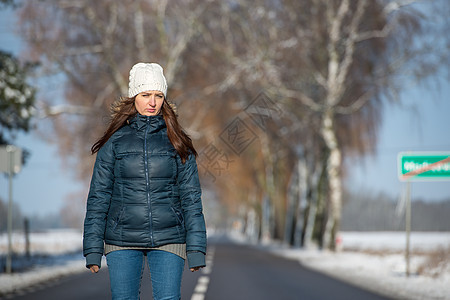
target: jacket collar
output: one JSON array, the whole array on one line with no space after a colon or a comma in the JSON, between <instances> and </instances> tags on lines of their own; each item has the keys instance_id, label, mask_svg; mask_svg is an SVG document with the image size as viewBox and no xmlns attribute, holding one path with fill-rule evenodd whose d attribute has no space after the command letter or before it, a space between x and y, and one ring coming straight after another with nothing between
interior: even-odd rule
<instances>
[{"instance_id":1,"label":"jacket collar","mask_svg":"<svg viewBox=\"0 0 450 300\"><path fill-rule=\"evenodd\" d=\"M164 119L162 115L152 116L145 116L138 113L137 112L136 116L132 117L129 121L130 126L135 129L140 130L144 130L148 127L148 132L151 133L156 132L166 127L166 125Z\"/></svg>"}]
</instances>

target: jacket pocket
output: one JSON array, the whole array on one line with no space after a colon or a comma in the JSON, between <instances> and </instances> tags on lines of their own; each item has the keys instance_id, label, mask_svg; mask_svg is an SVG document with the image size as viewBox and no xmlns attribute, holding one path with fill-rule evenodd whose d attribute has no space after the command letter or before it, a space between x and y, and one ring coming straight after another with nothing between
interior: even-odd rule
<instances>
[{"instance_id":1,"label":"jacket pocket","mask_svg":"<svg viewBox=\"0 0 450 300\"><path fill-rule=\"evenodd\" d=\"M177 220L180 225L184 226L184 220L183 216L181 212L177 210L172 207L171 208L172 211L176 217Z\"/></svg>"},{"instance_id":2,"label":"jacket pocket","mask_svg":"<svg viewBox=\"0 0 450 300\"><path fill-rule=\"evenodd\" d=\"M112 231L115 231L121 220L124 212L124 208L123 205L119 213L116 218L114 218L113 222Z\"/></svg>"}]
</instances>

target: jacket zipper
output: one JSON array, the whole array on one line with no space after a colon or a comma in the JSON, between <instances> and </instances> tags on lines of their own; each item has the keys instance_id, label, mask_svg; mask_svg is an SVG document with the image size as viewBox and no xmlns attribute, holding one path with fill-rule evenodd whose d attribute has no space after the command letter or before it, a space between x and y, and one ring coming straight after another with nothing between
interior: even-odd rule
<instances>
[{"instance_id":1,"label":"jacket zipper","mask_svg":"<svg viewBox=\"0 0 450 300\"><path fill-rule=\"evenodd\" d=\"M150 187L148 171L148 161L147 140L147 134L148 134L150 118L148 116L146 119L146 128L144 136L144 165L146 182L147 202L149 209L149 224L150 236L151 246L153 246L153 240L152 221L152 213L150 195Z\"/></svg>"}]
</instances>

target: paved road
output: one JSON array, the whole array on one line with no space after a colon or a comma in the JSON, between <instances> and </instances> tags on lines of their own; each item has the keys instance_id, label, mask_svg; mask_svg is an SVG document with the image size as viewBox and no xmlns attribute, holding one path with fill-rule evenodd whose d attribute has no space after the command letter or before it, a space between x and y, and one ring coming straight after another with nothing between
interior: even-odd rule
<instances>
[{"instance_id":1,"label":"paved road","mask_svg":"<svg viewBox=\"0 0 450 300\"><path fill-rule=\"evenodd\" d=\"M98 274L93 274L88 271L84 273L68 276L61 279L43 283L26 289L17 293L4 296L0 296L0 300L12 299L17 300L80 300L89 299L104 300L111 299L108 271L106 267L103 267ZM182 284L182 299L190 299L196 284L200 276L200 272L195 273L185 270L185 275ZM143 279L141 285L141 299L152 299L151 282L147 267L144 272Z\"/></svg>"},{"instance_id":2,"label":"paved road","mask_svg":"<svg viewBox=\"0 0 450 300\"><path fill-rule=\"evenodd\" d=\"M209 267L200 272L192 273L187 270L182 282L182 299L187 300L275 300L302 300L353 299L376 300L389 299L360 289L315 272L303 268L298 262L277 257L253 247L233 244L225 240L210 241L208 260ZM20 295L9 295L3 299L26 300L44 299L49 300L110 299L109 282L107 270L103 268L99 274L84 273L68 277L25 291ZM147 270L142 283L141 299L151 299L151 285Z\"/></svg>"},{"instance_id":3,"label":"paved road","mask_svg":"<svg viewBox=\"0 0 450 300\"><path fill-rule=\"evenodd\" d=\"M227 243L216 243L215 248L215 257L209 286L205 299L218 300L239 300L243 299L274 300L332 300L348 299L380 300L388 298L368 292L302 267L297 261L281 258L249 246L240 246Z\"/></svg>"}]
</instances>

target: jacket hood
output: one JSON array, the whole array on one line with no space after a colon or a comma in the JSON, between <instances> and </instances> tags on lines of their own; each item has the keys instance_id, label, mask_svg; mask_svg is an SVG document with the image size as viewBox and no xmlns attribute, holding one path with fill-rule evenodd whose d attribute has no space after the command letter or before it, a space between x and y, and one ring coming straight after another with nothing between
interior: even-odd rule
<instances>
[{"instance_id":1,"label":"jacket hood","mask_svg":"<svg viewBox=\"0 0 450 300\"><path fill-rule=\"evenodd\" d=\"M149 129L148 132L151 133L156 132L166 127L166 125L164 119L162 115L150 116L145 116L138 113L138 114L129 120L129 123L131 127L139 131L140 130L144 130L148 125Z\"/></svg>"}]
</instances>

